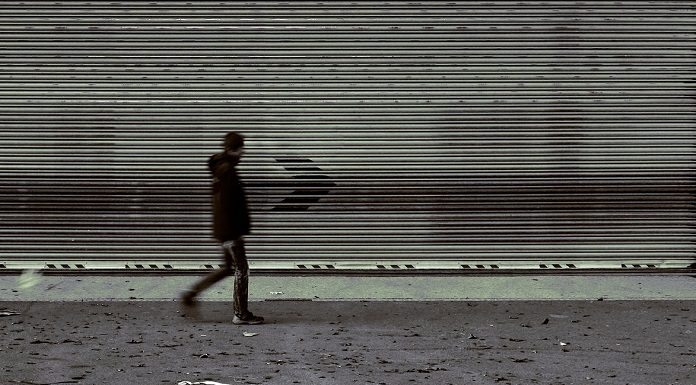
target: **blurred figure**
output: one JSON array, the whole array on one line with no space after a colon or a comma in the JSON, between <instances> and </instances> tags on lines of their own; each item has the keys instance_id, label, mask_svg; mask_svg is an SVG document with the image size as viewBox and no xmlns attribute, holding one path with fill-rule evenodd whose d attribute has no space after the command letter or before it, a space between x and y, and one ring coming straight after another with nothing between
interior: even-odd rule
<instances>
[{"instance_id":1,"label":"blurred figure","mask_svg":"<svg viewBox=\"0 0 696 385\"><path fill-rule=\"evenodd\" d=\"M249 268L245 251L244 236L250 233L251 224L244 186L237 172L236 167L244 153L244 136L231 131L225 136L223 152L211 156L208 162L209 169L213 178L213 233L216 239L221 242L224 254L225 267L212 273L194 285L191 289L184 292L181 299L184 306L191 311L196 305L196 297L211 286L234 272L234 314L233 323L238 325L263 323L263 317L253 315L248 309L248 282Z\"/></svg>"}]
</instances>

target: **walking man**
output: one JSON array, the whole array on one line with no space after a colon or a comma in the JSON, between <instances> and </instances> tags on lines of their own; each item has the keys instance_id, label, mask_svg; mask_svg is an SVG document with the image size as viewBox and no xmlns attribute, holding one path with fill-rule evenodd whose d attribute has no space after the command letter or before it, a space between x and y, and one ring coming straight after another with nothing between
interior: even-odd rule
<instances>
[{"instance_id":1,"label":"walking man","mask_svg":"<svg viewBox=\"0 0 696 385\"><path fill-rule=\"evenodd\" d=\"M196 305L196 296L214 284L228 276L234 271L234 314L233 323L238 325L263 323L263 317L253 315L248 309L248 280L249 268L245 251L244 236L250 233L251 224L246 197L243 184L239 177L236 168L244 152L244 137L238 133L230 132L225 136L224 145L224 152L211 156L208 162L209 169L213 178L213 235L222 244L225 266L209 275L197 283L182 295L182 304L192 310Z\"/></svg>"}]
</instances>

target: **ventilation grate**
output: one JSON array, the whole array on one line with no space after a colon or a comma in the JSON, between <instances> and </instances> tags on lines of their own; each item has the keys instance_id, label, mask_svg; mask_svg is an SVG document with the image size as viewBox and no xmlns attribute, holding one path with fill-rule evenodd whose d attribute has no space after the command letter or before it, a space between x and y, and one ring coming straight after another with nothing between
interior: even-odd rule
<instances>
[{"instance_id":1,"label":"ventilation grate","mask_svg":"<svg viewBox=\"0 0 696 385\"><path fill-rule=\"evenodd\" d=\"M87 269L86 265L82 264L81 264L59 263L61 264L46 264L45 267L50 270L85 270Z\"/></svg>"},{"instance_id":2,"label":"ventilation grate","mask_svg":"<svg viewBox=\"0 0 696 385\"><path fill-rule=\"evenodd\" d=\"M175 268L170 264L126 264L124 269L135 270L171 270ZM205 265L206 269L210 266L210 268L214 268L211 265ZM76 266L82 266L81 264Z\"/></svg>"},{"instance_id":3,"label":"ventilation grate","mask_svg":"<svg viewBox=\"0 0 696 385\"><path fill-rule=\"evenodd\" d=\"M501 267L500 266L495 264L487 265L478 264L476 265L468 265L464 264L460 266L464 269L476 269L480 270L487 269L498 269Z\"/></svg>"},{"instance_id":4,"label":"ventilation grate","mask_svg":"<svg viewBox=\"0 0 696 385\"><path fill-rule=\"evenodd\" d=\"M574 269L578 267L574 264L540 264L539 267L541 269Z\"/></svg>"},{"instance_id":5,"label":"ventilation grate","mask_svg":"<svg viewBox=\"0 0 696 385\"><path fill-rule=\"evenodd\" d=\"M651 264L623 264L621 265L622 269L652 269L657 268L657 265Z\"/></svg>"},{"instance_id":6,"label":"ventilation grate","mask_svg":"<svg viewBox=\"0 0 696 385\"><path fill-rule=\"evenodd\" d=\"M404 265L399 265L394 264L390 265L376 265L377 269L388 270L404 270L415 269L415 266L410 264Z\"/></svg>"},{"instance_id":7,"label":"ventilation grate","mask_svg":"<svg viewBox=\"0 0 696 385\"><path fill-rule=\"evenodd\" d=\"M320 270L324 269L328 270L332 270L336 268L335 265L325 264L327 265L317 265L315 264L311 265L307 265L299 264L301 265L297 265L297 268L304 270Z\"/></svg>"}]
</instances>

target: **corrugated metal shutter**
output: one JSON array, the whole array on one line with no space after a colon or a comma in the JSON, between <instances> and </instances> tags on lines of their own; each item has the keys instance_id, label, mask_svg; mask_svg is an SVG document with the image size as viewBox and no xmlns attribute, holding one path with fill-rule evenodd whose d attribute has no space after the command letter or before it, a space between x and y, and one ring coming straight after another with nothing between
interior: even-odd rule
<instances>
[{"instance_id":1,"label":"corrugated metal shutter","mask_svg":"<svg viewBox=\"0 0 696 385\"><path fill-rule=\"evenodd\" d=\"M204 164L227 130L237 130L248 136L247 155L241 167L254 209L255 234L248 241L249 254L258 266L355 267L460 267L685 266L694 261L696 128L695 84L696 7L693 1L414 1L366 2L3 1L0 12L0 265L33 261L58 265L68 260L87 267L110 261L122 266L217 262L219 249L209 236L209 178Z\"/></svg>"}]
</instances>

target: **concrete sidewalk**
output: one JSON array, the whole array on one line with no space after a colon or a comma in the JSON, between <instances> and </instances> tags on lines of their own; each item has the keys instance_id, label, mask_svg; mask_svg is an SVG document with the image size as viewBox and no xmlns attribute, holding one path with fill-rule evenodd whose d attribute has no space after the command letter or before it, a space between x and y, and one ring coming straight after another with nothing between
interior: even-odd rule
<instances>
[{"instance_id":1,"label":"concrete sidewalk","mask_svg":"<svg viewBox=\"0 0 696 385\"><path fill-rule=\"evenodd\" d=\"M322 300L326 301L383 300L417 301L435 300L593 300L601 298L609 300L696 300L696 278L688 275L654 275L612 274L608 275L530 275L488 276L469 275L359 276L251 276L249 294L251 301L272 300ZM21 289L19 275L0 275L0 300L11 301L152 300L165 301L175 299L182 290L191 286L201 275L144 275L131 276L83 275L49 275L38 277L33 286ZM203 300L224 301L230 300L233 280L229 278L207 291Z\"/></svg>"},{"instance_id":2,"label":"concrete sidewalk","mask_svg":"<svg viewBox=\"0 0 696 385\"><path fill-rule=\"evenodd\" d=\"M184 316L175 300L180 289L194 282L195 276L148 277L46 276L30 289L17 288L17 276L0 276L0 384L206 384L441 384L562 384L655 385L696 383L696 278L685 276L629 276L359 277L252 277L252 311L266 317L266 325L234 326L229 295L231 279L214 288L199 305L199 318Z\"/></svg>"}]
</instances>

